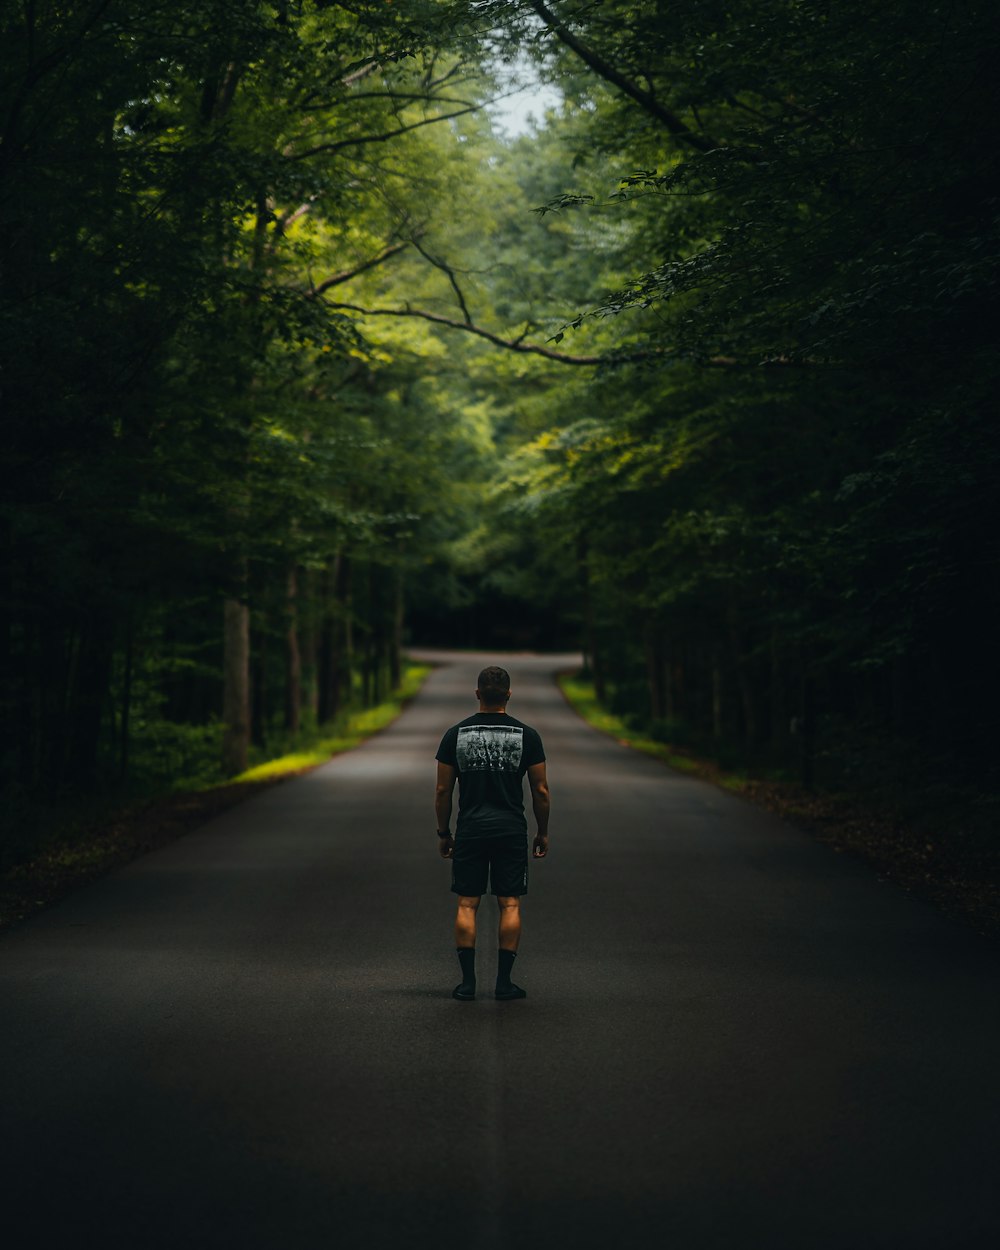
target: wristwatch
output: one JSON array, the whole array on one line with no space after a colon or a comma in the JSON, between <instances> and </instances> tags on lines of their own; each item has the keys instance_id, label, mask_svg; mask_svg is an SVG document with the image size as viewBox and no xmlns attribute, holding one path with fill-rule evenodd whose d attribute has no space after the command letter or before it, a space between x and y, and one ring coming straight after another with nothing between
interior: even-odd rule
<instances>
[{"instance_id":1,"label":"wristwatch","mask_svg":"<svg viewBox=\"0 0 1000 1250\"><path fill-rule=\"evenodd\" d=\"M447 838L451 836L449 829L444 831L437 831L437 836L440 838Z\"/></svg>"}]
</instances>

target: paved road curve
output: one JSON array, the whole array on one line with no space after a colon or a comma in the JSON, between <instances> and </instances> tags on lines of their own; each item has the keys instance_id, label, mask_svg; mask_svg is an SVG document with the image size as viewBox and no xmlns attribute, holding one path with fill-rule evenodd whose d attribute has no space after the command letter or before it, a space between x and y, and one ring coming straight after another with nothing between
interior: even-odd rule
<instances>
[{"instance_id":1,"label":"paved road curve","mask_svg":"<svg viewBox=\"0 0 1000 1250\"><path fill-rule=\"evenodd\" d=\"M1000 1025L996 950L858 867L741 801L635 754L583 726L562 703L549 678L558 660L511 656L514 712L544 733L555 811L550 859L533 867L517 980L530 991L526 1002L456 1004L448 866L437 858L431 802L434 751L442 729L468 712L481 656L454 656L390 731L300 780L275 788L26 923L0 943L3 1237L10 1250L92 1243L114 1250L408 1246L574 1248L633 1243L696 1250L737 1245L772 1250L975 1250L1000 1244L997 1096ZM493 975L493 933L480 943L481 981Z\"/></svg>"}]
</instances>

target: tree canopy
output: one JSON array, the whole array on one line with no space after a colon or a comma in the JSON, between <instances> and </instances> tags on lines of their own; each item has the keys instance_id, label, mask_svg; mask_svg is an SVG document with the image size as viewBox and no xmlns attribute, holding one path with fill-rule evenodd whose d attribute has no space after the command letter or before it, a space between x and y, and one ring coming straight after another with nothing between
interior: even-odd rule
<instances>
[{"instance_id":1,"label":"tree canopy","mask_svg":"<svg viewBox=\"0 0 1000 1250\"><path fill-rule=\"evenodd\" d=\"M346 702L377 699L396 678L407 640L490 646L582 646L601 695L669 740L831 783L994 774L989 729L997 683L995 339L998 178L993 70L999 37L994 5L735 0L383 4L28 0L0 7L0 331L3 405L2 766L14 813L53 796L167 783L244 768L250 751L330 720ZM517 78L558 88L560 103L514 136L493 123L490 103Z\"/></svg>"}]
</instances>

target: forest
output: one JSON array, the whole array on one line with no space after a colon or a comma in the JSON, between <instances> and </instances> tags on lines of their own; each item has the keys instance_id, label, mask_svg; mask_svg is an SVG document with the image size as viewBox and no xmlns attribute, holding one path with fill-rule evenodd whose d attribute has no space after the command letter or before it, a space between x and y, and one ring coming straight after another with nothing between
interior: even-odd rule
<instances>
[{"instance_id":1,"label":"forest","mask_svg":"<svg viewBox=\"0 0 1000 1250\"><path fill-rule=\"evenodd\" d=\"M657 738L711 759L811 787L898 796L964 824L995 823L1000 439L995 422L1000 123L995 86L1000 20L992 0L672 0L427 0L344 3L309 0L0 0L0 406L3 412L0 629L5 866L29 852L35 832L64 807L230 778L398 688L410 646L581 650L599 701ZM521 91L536 96L533 120L505 126L501 104Z\"/></svg>"}]
</instances>

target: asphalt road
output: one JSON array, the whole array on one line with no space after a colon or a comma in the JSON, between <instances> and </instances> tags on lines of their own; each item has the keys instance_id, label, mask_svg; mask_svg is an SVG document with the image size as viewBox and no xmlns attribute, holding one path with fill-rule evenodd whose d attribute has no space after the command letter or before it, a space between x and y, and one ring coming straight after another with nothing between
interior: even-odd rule
<instances>
[{"instance_id":1,"label":"asphalt road","mask_svg":"<svg viewBox=\"0 0 1000 1250\"><path fill-rule=\"evenodd\" d=\"M558 659L510 655L512 711L544 734L554 813L549 859L533 866L516 980L529 991L526 1001L456 1003L449 866L438 858L432 811L433 756L441 731L471 711L479 656L454 656L390 731L305 777L277 787L41 914L0 941L0 1078L3 1084L0 1234L9 1249L97 1244L108 1250L406 1247L595 1247L630 1243L693 1250L739 1246L776 1250L978 1250L1000 1244L1000 1016L996 948L776 819L705 783L683 777L587 728L565 707L550 679ZM493 903L482 907L480 986L494 975Z\"/></svg>"}]
</instances>

